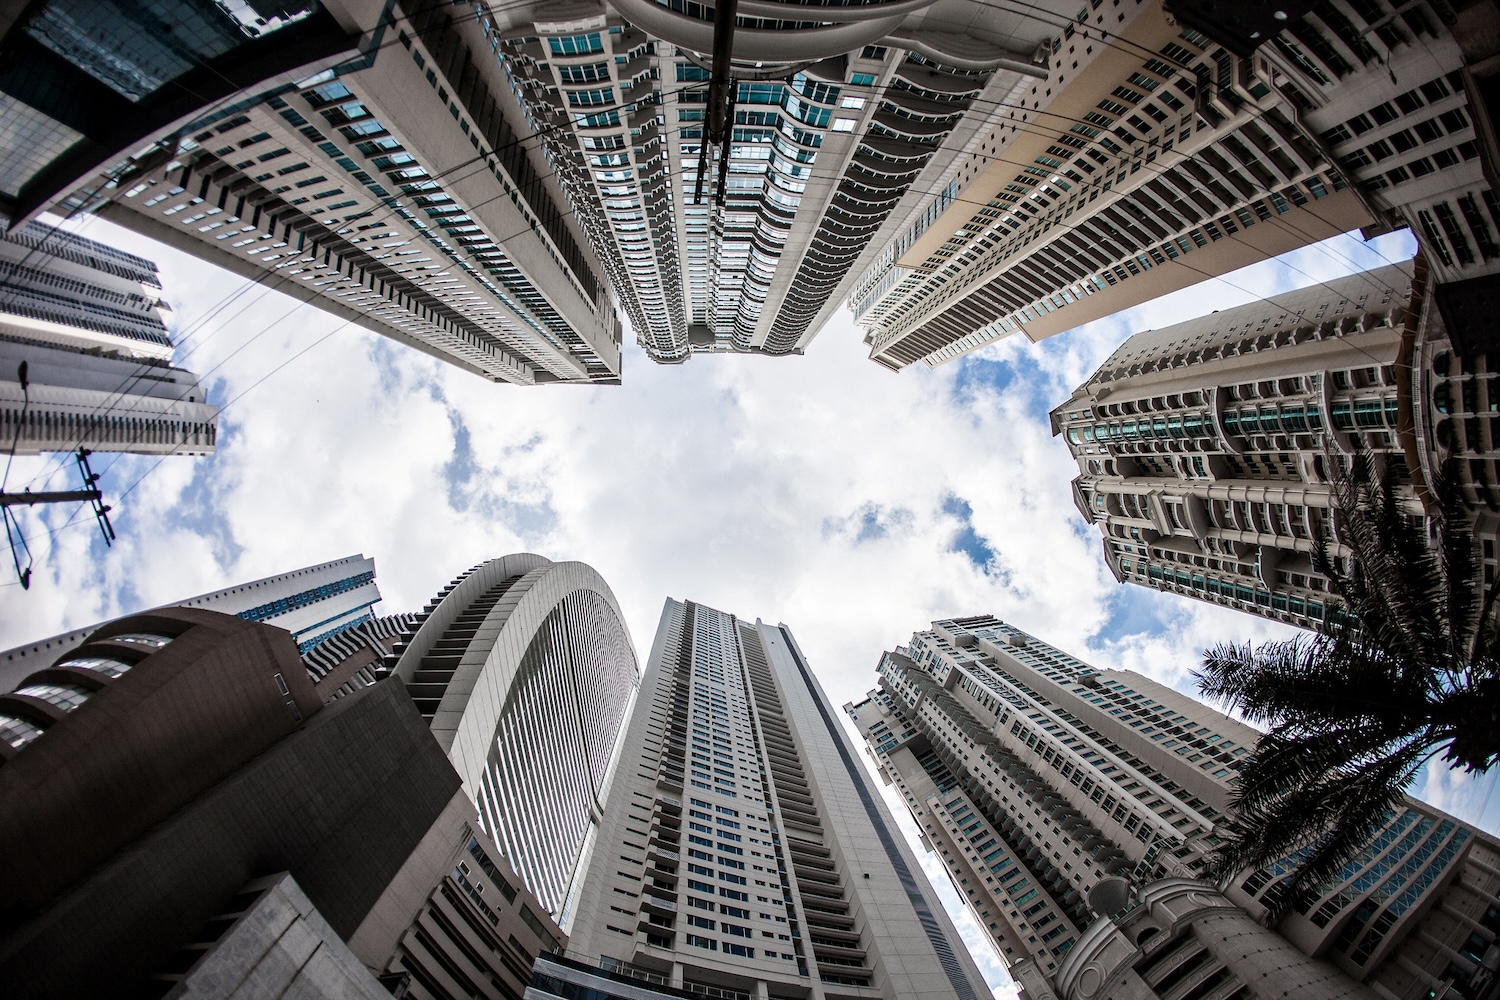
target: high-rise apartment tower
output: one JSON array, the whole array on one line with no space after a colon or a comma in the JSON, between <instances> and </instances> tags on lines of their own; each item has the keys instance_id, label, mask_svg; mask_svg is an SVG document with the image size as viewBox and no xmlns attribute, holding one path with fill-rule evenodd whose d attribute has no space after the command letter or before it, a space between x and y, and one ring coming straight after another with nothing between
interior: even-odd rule
<instances>
[{"instance_id":1,"label":"high-rise apartment tower","mask_svg":"<svg viewBox=\"0 0 1500 1000\"><path fill-rule=\"evenodd\" d=\"M657 362L681 362L697 351L800 353L844 300L857 257L889 236L887 222L909 192L927 191L952 154L974 143L977 125L1045 71L1045 47L1072 9L1052 2L1027 13L959 0L891 0L842 6L787 0L738 3L730 67L712 66L714 4L666 5L635 0L595 1L561 8L489 4L484 12L511 77L643 347ZM715 141L712 76L719 69L732 78L723 142Z\"/></svg>"},{"instance_id":2,"label":"high-rise apartment tower","mask_svg":"<svg viewBox=\"0 0 1500 1000\"><path fill-rule=\"evenodd\" d=\"M1222 892L1196 880L1231 808L1235 774L1260 734L1207 706L1131 671L1098 669L994 617L941 620L880 660L880 688L859 704L846 706L882 773L901 793L923 834L1032 999L1096 997L1266 996L1426 998L1459 983L1458 996L1478 1000L1494 985L1485 963L1500 955L1495 939L1500 927L1500 843L1437 811L1412 800L1307 908L1273 920L1264 902L1288 867L1244 874Z\"/></svg>"},{"instance_id":3,"label":"high-rise apartment tower","mask_svg":"<svg viewBox=\"0 0 1500 1000\"><path fill-rule=\"evenodd\" d=\"M164 322L165 302L154 262L48 225L28 223L0 236L0 447L5 453L28 454L79 449L165 455L206 455L215 451L218 407L209 404L198 376L172 365L173 345Z\"/></svg>"},{"instance_id":4,"label":"high-rise apartment tower","mask_svg":"<svg viewBox=\"0 0 1500 1000\"><path fill-rule=\"evenodd\" d=\"M630 727L567 951L579 976L630 975L647 991L652 984L728 997L981 997L989 992L883 804L786 626L749 622L695 603L667 600Z\"/></svg>"},{"instance_id":5,"label":"high-rise apartment tower","mask_svg":"<svg viewBox=\"0 0 1500 1000\"><path fill-rule=\"evenodd\" d=\"M311 653L318 645L342 633L377 621L404 622L402 616L376 620L372 607L381 600L373 559L357 554L176 601L171 606L208 609L287 630L303 655ZM83 642L100 625L94 624L73 631L41 639L0 652L0 692L8 690L25 675L40 669Z\"/></svg>"},{"instance_id":6,"label":"high-rise apartment tower","mask_svg":"<svg viewBox=\"0 0 1500 1000\"><path fill-rule=\"evenodd\" d=\"M1073 495L1081 515L1102 532L1106 563L1118 580L1182 594L1310 628L1336 597L1314 558L1329 526L1336 477L1358 451L1417 475L1441 461L1413 436L1411 366L1422 296L1414 293L1411 263L1373 269L1132 337L1052 414L1053 432L1063 435L1080 468ZM1496 557L1493 544L1480 555L1492 580ZM1341 559L1348 554L1335 545L1329 555ZM1412 497L1413 514L1423 509Z\"/></svg>"},{"instance_id":7,"label":"high-rise apartment tower","mask_svg":"<svg viewBox=\"0 0 1500 1000\"><path fill-rule=\"evenodd\" d=\"M357 324L495 381L523 384L615 382L619 376L619 326L597 264L562 204L562 194L534 143L492 47L469 10L414 0L394 5L371 0L302 0L248 27L249 14L209 0L179 0L171 5L184 24L270 41L272 22L286 21L274 34L317 31L303 50L305 72L246 60L227 75L239 84L234 100L194 103L179 94L178 114L59 202L60 212L91 211ZM36 17L10 30L31 51L41 38L65 77L146 76L154 46L142 44L140 18L108 2L91 11L69 0L47 0ZM96 27L118 55L115 61L100 60L88 32Z\"/></svg>"},{"instance_id":8,"label":"high-rise apartment tower","mask_svg":"<svg viewBox=\"0 0 1500 1000\"><path fill-rule=\"evenodd\" d=\"M589 565L521 553L486 561L457 576L408 626L385 661L395 681L404 684L462 779L464 790L476 805L483 828L550 915L567 927L597 838L623 727L634 703L640 677L635 652L617 602L607 583Z\"/></svg>"},{"instance_id":9,"label":"high-rise apartment tower","mask_svg":"<svg viewBox=\"0 0 1500 1000\"><path fill-rule=\"evenodd\" d=\"M936 365L1015 332L1036 340L1202 280L1352 229L1414 224L1423 240L1458 246L1472 264L1476 239L1488 248L1500 219L1485 181L1461 53L1445 10L1379 1L1352 8L1319 7L1245 57L1170 19L1157 0L1130 0L1123 4L1089 3L1054 38L1045 74L991 114L978 134L931 187L938 194L901 209L902 233L862 260L850 303L875 361L894 369L920 361Z\"/></svg>"}]
</instances>

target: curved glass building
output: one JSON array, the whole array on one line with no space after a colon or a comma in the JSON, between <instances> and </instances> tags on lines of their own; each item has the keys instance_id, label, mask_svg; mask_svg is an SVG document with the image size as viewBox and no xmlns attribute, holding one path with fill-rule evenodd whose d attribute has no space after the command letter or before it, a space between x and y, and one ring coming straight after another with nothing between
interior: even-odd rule
<instances>
[{"instance_id":1,"label":"curved glass building","mask_svg":"<svg viewBox=\"0 0 1500 1000\"><path fill-rule=\"evenodd\" d=\"M478 564L455 579L425 608L409 637L399 642L392 657L395 676L403 682L476 803L483 826L548 911L565 924L575 886L593 843L621 729L636 696L639 670L633 646L613 592L596 571L582 562L554 562L533 554L516 554Z\"/></svg>"}]
</instances>

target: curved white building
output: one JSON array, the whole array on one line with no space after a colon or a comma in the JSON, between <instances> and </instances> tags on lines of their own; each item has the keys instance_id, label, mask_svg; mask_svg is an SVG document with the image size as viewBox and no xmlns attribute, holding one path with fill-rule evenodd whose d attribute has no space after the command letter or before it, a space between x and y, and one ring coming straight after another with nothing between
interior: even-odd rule
<instances>
[{"instance_id":1,"label":"curved white building","mask_svg":"<svg viewBox=\"0 0 1500 1000\"><path fill-rule=\"evenodd\" d=\"M607 583L590 566L577 562L554 562L534 554L515 554L478 564L458 577L425 609L413 634L395 647L393 672L406 686L475 801L483 826L548 911L566 925L570 899L593 842L622 725L633 703L639 682L636 655L617 602Z\"/></svg>"}]
</instances>

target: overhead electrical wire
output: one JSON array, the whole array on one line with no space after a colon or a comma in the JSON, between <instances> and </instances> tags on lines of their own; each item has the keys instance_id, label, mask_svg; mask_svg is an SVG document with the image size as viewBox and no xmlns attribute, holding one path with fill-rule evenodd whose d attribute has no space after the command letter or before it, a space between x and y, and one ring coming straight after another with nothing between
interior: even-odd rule
<instances>
[{"instance_id":1,"label":"overhead electrical wire","mask_svg":"<svg viewBox=\"0 0 1500 1000\"><path fill-rule=\"evenodd\" d=\"M266 278L272 276L273 272L268 271L246 281L195 321L195 327L186 334L180 342L179 346L183 346L190 340L192 336L205 327L210 320L239 297L253 287L264 284ZM473 173L477 173L481 168L477 165L485 162L488 156L492 156L501 149L543 137L547 133L567 126L568 122L561 122L557 124L539 129L529 135L518 137L505 145L488 154L481 154L432 175L434 179L445 178L451 180L460 179L450 176L468 166L475 165ZM341 324L274 368L222 406L221 411L240 399L247 393L284 369L293 362L335 334L356 323L357 319L348 319ZM1154 58L1161 58L1163 54L1154 52L1097 26L1086 26L1081 37L1091 37L1086 33L1090 31L1096 32L1103 36L1112 36L1120 41L1110 41L1108 37L1103 37L1099 39L1102 44L1120 49L1122 51L1132 51L1132 55L1136 53L1149 55ZM1011 107L1029 114L1034 114L1038 117L1044 116L1061 119L1065 121L1089 124L1078 119L1056 114L1042 109L1025 110L1024 104L1014 105L999 101L989 101L979 98L973 98L968 106L975 104L991 104L998 108L1005 107ZM701 86L687 86L674 89L656 92L645 102L646 106L662 104L661 98L672 94L701 89ZM1216 278L1253 296L1258 299L1263 299L1267 298L1235 284L1220 275L1215 275L1188 264L1183 265L1207 278ZM289 312L249 339L228 356L217 364L210 371L215 370L231 357L232 357L285 318ZM172 453L159 457L157 461L132 483L122 495L122 499L131 492ZM643 102L638 101L623 102L612 107L607 106L591 109L591 113L598 113L603 111L636 109L641 106ZM284 283L292 279L292 275L276 275L277 279L275 283L265 288L259 296L249 304L253 306L267 293L278 289ZM1029 166L1018 161L1014 161L998 155L988 155L971 151L969 155L979 158L1002 162L1019 167ZM1050 27L1062 28L1072 23L1071 19L1063 19L1061 24L1049 22L1044 18L1036 15L1022 14L1024 16L1044 23L1048 23ZM508 195L504 191L488 199L470 206L469 210L476 209ZM397 22L403 20L409 21L413 15L403 14L396 18L392 18L387 24L393 28ZM858 90L869 90L882 95L887 90L896 89L889 87L871 87L867 88L852 88ZM529 227L509 236L501 238L498 242L502 244L508 240L532 230L535 227ZM398 38L381 43L376 50L385 48L395 44L406 44ZM376 225L390 220L395 214L394 210L390 210L381 218L376 220ZM668 134L689 130L680 122L677 128L666 130ZM977 0L987 6L1002 10L1006 9L1003 5ZM48 531L49 538L55 537L56 533L69 526L66 522L64 526ZM507 9L511 7L522 7L529 6L529 2L522 2L505 6L498 9ZM438 0L428 10L447 6L446 0ZM959 202L980 205L989 205L988 201L982 203L976 202L971 202L966 199L959 198L954 200ZM1282 223L1289 229L1296 230L1290 223L1277 217L1272 218ZM1149 164L1148 169L1159 171L1164 169L1158 164ZM1027 128L1040 128L1040 123L1025 122ZM936 194L936 191L919 191L918 194L923 196ZM542 175L542 179L556 175L556 169L546 174ZM201 341L193 347L194 352L207 341ZM560 214L564 215L572 214L574 210L570 208ZM1021 131L1021 127L1012 125L1016 132ZM1057 135L1069 134L1058 129ZM1240 238L1235 234L1226 234L1233 238ZM209 339L225 328L220 328L215 334L211 334ZM310 303L298 303L297 308ZM912 189L908 189L903 195L910 194ZM1309 212L1316 218L1322 219L1313 212ZM490 169L486 165L483 169L488 173ZM1293 265L1287 265L1304 274ZM1251 116L1258 118L1263 112ZM568 192L570 202L572 199L572 193ZM1333 255L1325 248L1323 252ZM941 144L934 154L942 149ZM175 452L180 445L172 449ZM696 123L689 123L700 128ZM932 162L932 157L929 157L928 162ZM1302 233L1301 235L1310 236L1310 234ZM1178 263L1184 262L1179 257ZM686 176L687 171L681 171ZM1313 246L1319 246L1316 242ZM112 460L110 465L115 464ZM109 471L107 466L105 471Z\"/></svg>"}]
</instances>

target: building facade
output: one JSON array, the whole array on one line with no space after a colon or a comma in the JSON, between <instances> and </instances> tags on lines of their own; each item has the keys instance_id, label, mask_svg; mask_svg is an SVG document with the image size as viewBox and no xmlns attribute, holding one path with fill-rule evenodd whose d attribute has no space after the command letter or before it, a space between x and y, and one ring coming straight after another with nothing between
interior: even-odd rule
<instances>
[{"instance_id":1,"label":"building facade","mask_svg":"<svg viewBox=\"0 0 1500 1000\"><path fill-rule=\"evenodd\" d=\"M1312 1000L1377 1000L1382 994L1356 982L1326 962L1307 957L1274 931L1260 924L1205 882L1183 879L1163 879L1135 891L1121 890L1122 907L1093 923L1054 980L1047 979L1029 960L1015 968L1016 980L1027 1000L1084 1000L1159 1000L1179 996L1308 998Z\"/></svg>"},{"instance_id":2,"label":"building facade","mask_svg":"<svg viewBox=\"0 0 1500 1000\"><path fill-rule=\"evenodd\" d=\"M710 91L713 4L670 7L632 0L535 9L490 4L484 13L537 133L542 135L572 203L646 352L658 362L683 362L693 351L800 353L843 300L855 259L880 236L905 194L926 188L934 167L973 138L971 116L988 117L1026 82L1044 74L1038 55L1054 31L1047 19L955 0L890 0L840 8L777 0L737 6L725 142L714 139ZM1062 5L1044 5L1045 13L1066 18Z\"/></svg>"},{"instance_id":3,"label":"building facade","mask_svg":"<svg viewBox=\"0 0 1500 1000\"><path fill-rule=\"evenodd\" d=\"M1412 224L1425 244L1437 236L1474 264L1500 220L1483 178L1484 146L1470 104L1479 103L1446 9L1379 2L1348 9L1320 6L1244 57L1169 19L1159 3L1149 0L1116 7L1091 3L1054 43L1046 80L1036 81L1019 106L996 113L980 145L954 160L935 197L907 212L904 234L865 263L850 302L875 361L894 369L919 361L937 365L1014 332L1038 340L1174 290L1351 229ZM1453 275L1466 272L1453 251Z\"/></svg>"},{"instance_id":4,"label":"building facade","mask_svg":"<svg viewBox=\"0 0 1500 1000\"><path fill-rule=\"evenodd\" d=\"M1131 337L1051 416L1054 433L1062 435L1080 467L1073 494L1080 514L1102 532L1106 563L1118 580L1194 597L1305 627L1315 627L1336 597L1314 560L1334 506L1333 480L1358 451L1368 452L1407 478L1437 460L1414 436L1408 387L1423 299L1413 286L1414 264L1386 266ZM1495 578L1493 543L1483 555L1487 581ZM1329 554L1341 559L1348 554L1335 545ZM1423 510L1413 495L1413 514Z\"/></svg>"},{"instance_id":5,"label":"building facade","mask_svg":"<svg viewBox=\"0 0 1500 1000\"><path fill-rule=\"evenodd\" d=\"M667 600L634 712L566 954L573 964L554 967L551 983L532 983L541 995L570 995L563 983L634 982L617 988L622 996L683 995L683 991L722 997L980 997L989 992L865 772L787 627L746 621L692 602Z\"/></svg>"},{"instance_id":6,"label":"building facade","mask_svg":"<svg viewBox=\"0 0 1500 1000\"><path fill-rule=\"evenodd\" d=\"M635 652L617 602L607 583L590 566L523 553L489 560L456 577L412 623L385 661L395 680L405 686L463 780L464 790L476 805L482 827L552 918L569 927L581 879L594 849L623 725L633 706L640 675Z\"/></svg>"},{"instance_id":7,"label":"building facade","mask_svg":"<svg viewBox=\"0 0 1500 1000\"><path fill-rule=\"evenodd\" d=\"M142 233L491 380L520 384L617 382L620 328L591 252L579 239L543 158L526 144L525 123L488 41L472 17L445 4L390 5L371 0L310 1L298 7L308 22L330 23L343 32L347 58L297 76L257 77L247 68L236 101L207 105L131 151L58 204L59 211L93 211ZM219 4L181 0L205 19L234 20ZM113 5L105 4L97 17L110 22ZM116 28L133 21L115 10Z\"/></svg>"},{"instance_id":8,"label":"building facade","mask_svg":"<svg viewBox=\"0 0 1500 1000\"><path fill-rule=\"evenodd\" d=\"M33 454L80 449L165 455L205 455L214 452L218 413L196 375L172 365L173 346L164 321L166 307L154 262L50 226L31 223L7 231L0 240L0 436L9 454Z\"/></svg>"},{"instance_id":9,"label":"building facade","mask_svg":"<svg viewBox=\"0 0 1500 1000\"><path fill-rule=\"evenodd\" d=\"M303 656L314 683L326 689L332 668L348 658L342 645L337 656L330 646L318 651L318 646L343 633L366 626L374 639L395 635L395 628L409 623L409 617L375 618L372 607L381 600L373 559L357 554L188 598L170 605L208 610L235 615L241 619L273 625L289 631ZM78 646L97 628L97 624L35 641L0 652L0 691L8 690L29 673L39 669ZM367 662L344 674L370 667ZM351 679L342 675L335 688ZM372 669L366 680L374 680Z\"/></svg>"},{"instance_id":10,"label":"building facade","mask_svg":"<svg viewBox=\"0 0 1500 1000\"><path fill-rule=\"evenodd\" d=\"M199 608L172 607L104 624L0 699L0 785L10 806L0 820L6 878L0 894L0 970L13 993L38 997L95 995L258 996L279 987L307 997L405 995L430 1000L459 996L513 1000L524 990L536 954L561 950L565 937L483 834L460 780L401 684L368 685L330 703L316 689L289 634L281 628Z\"/></svg>"},{"instance_id":11,"label":"building facade","mask_svg":"<svg viewBox=\"0 0 1500 1000\"><path fill-rule=\"evenodd\" d=\"M226 108L261 89L273 89L369 53L380 39L361 35L337 5L305 0L277 3L220 4L210 0L168 0L147 6L122 0L44 0L36 3L8 5L0 14L0 129L0 228L29 219L82 188L87 197L108 181L110 168L159 138L207 113Z\"/></svg>"},{"instance_id":12,"label":"building facade","mask_svg":"<svg viewBox=\"0 0 1500 1000\"><path fill-rule=\"evenodd\" d=\"M1288 866L1244 874L1224 891L1197 880L1229 811L1238 764L1255 746L1258 732L1133 671L1096 668L994 617L938 621L880 660L880 685L865 701L846 707L883 776L894 784L959 891L1031 997L1175 997L1202 988L1201 996L1281 996L1418 998L1448 995L1489 1000L1500 904L1496 841L1423 804L1409 799L1358 858L1302 912L1289 913L1271 928L1266 899ZM1264 972L1303 982L1306 993L1261 992Z\"/></svg>"}]
</instances>

